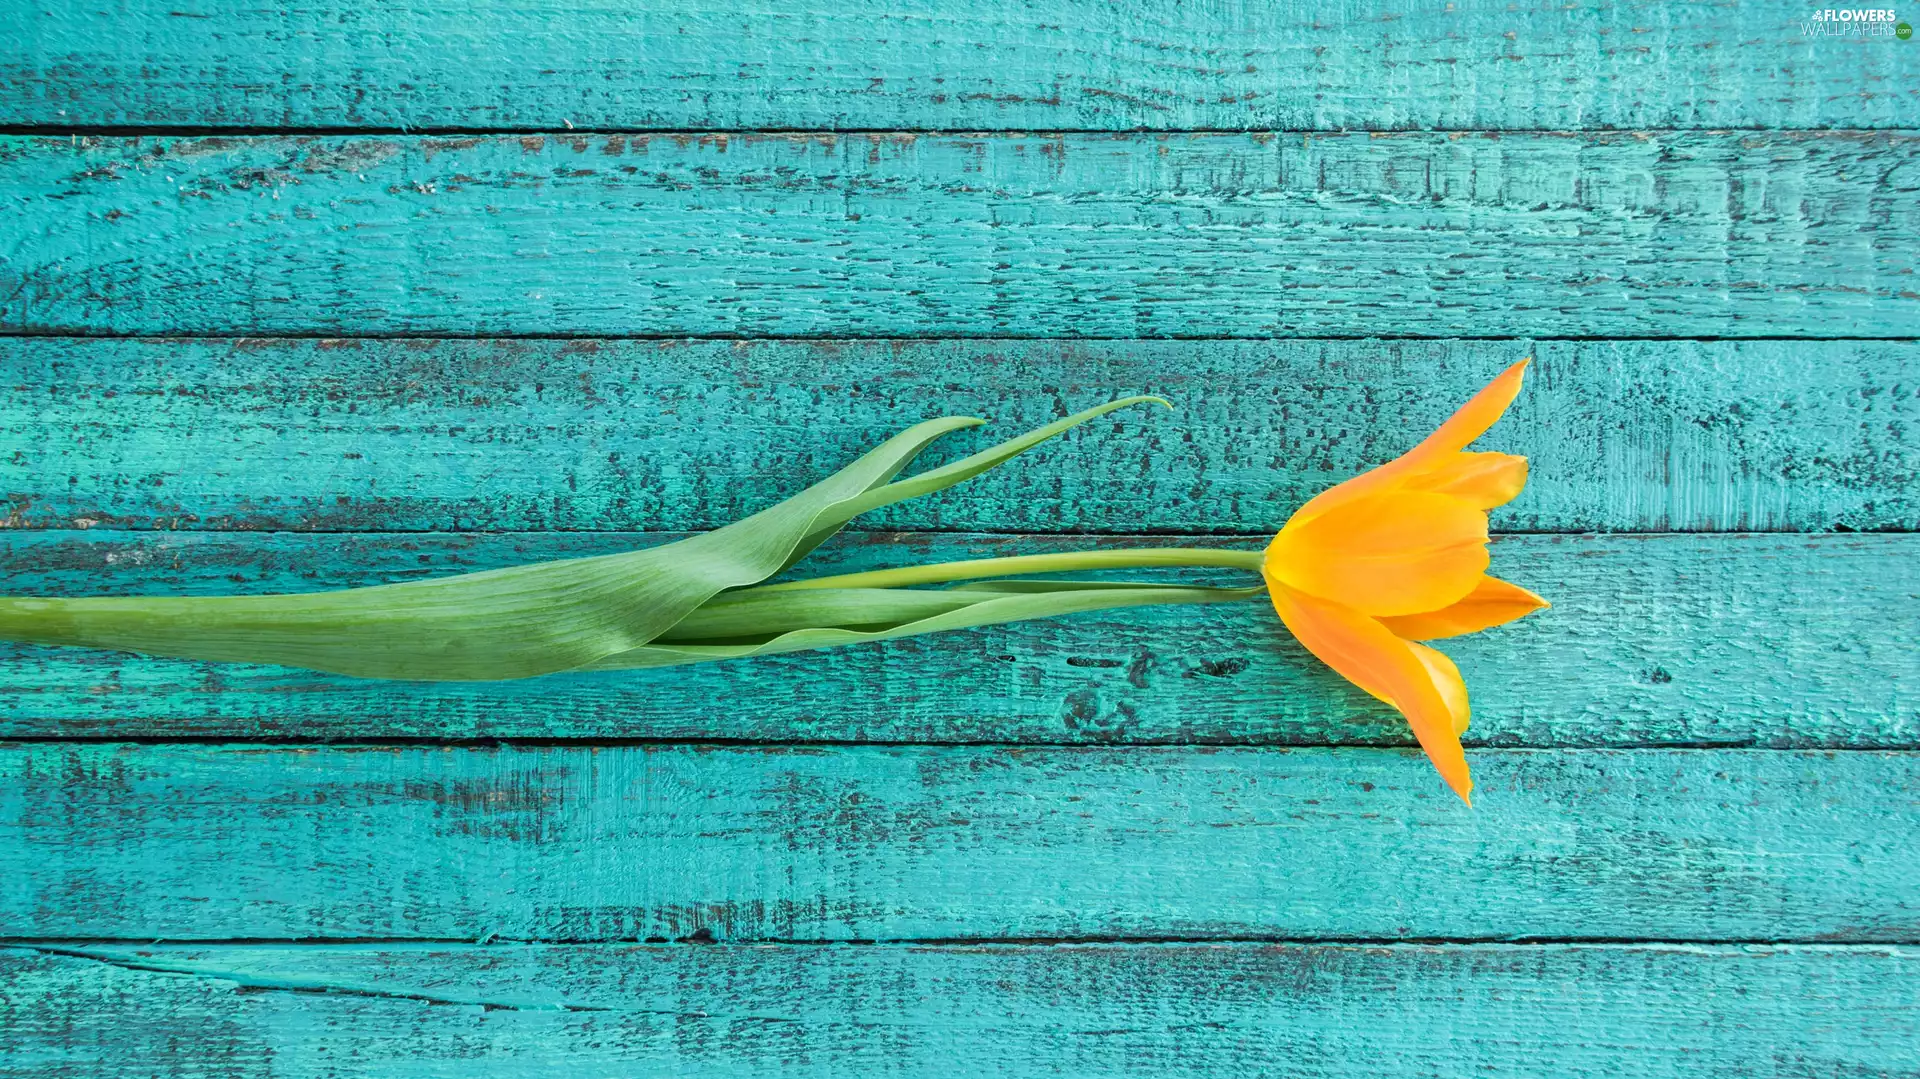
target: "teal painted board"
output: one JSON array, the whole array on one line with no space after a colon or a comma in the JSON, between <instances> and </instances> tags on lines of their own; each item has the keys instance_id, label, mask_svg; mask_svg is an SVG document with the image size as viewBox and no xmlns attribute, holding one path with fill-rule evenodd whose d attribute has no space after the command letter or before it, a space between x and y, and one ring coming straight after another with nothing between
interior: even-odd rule
<instances>
[{"instance_id":1,"label":"teal painted board","mask_svg":"<svg viewBox=\"0 0 1920 1079\"><path fill-rule=\"evenodd\" d=\"M1908 947L1838 946L1083 944L1048 946L369 946L77 946L0 948L1 1076L94 1077L138 1060L141 1075L305 1079L367 1073L412 1077L677 1075L778 1077L1297 1076L1306 1079L1395 1079L1441 1075L1541 1076L1543 1060L1559 1078L1920 1076L1913 1020L1920 1007L1920 952Z\"/></svg>"},{"instance_id":2,"label":"teal painted board","mask_svg":"<svg viewBox=\"0 0 1920 1079\"><path fill-rule=\"evenodd\" d=\"M100 334L559 334L563 335L1156 337L1407 336L1908 337L1920 335L1920 137L1901 133L1688 133L856 135L779 135L139 138L10 137L0 140L0 187L15 195L0 222L0 330Z\"/></svg>"},{"instance_id":3,"label":"teal painted board","mask_svg":"<svg viewBox=\"0 0 1920 1079\"><path fill-rule=\"evenodd\" d=\"M1165 392L1182 412L1128 411L951 495L873 515L814 562L819 571L1138 542L1252 544L1313 491L1393 456L1507 362L1537 356L1529 392L1486 446L1530 454L1533 484L1498 520L1497 569L1557 604L1522 624L1449 645L1475 690L1476 810L1452 799L1394 716L1305 656L1262 605L1117 613L687 670L472 686L371 683L271 668L1 645L0 811L0 1075L820 1075L1889 1075L1920 1079L1920 602L1920 46L1817 38L1788 4L1568 6L1016 3L638 7L601 0L269 7L126 0L99 10L0 4L0 485L0 577L8 591L197 592L329 587L627 548L741 517L924 416L963 411L1018 430L1121 392Z\"/></svg>"},{"instance_id":4,"label":"teal painted board","mask_svg":"<svg viewBox=\"0 0 1920 1079\"><path fill-rule=\"evenodd\" d=\"M1090 743L1412 744L1403 720L1328 671L1290 640L1263 599L1229 606L1138 609L698 667L471 684L371 682L271 667L148 659L104 651L0 645L0 737L315 739L444 738ZM1556 606L1513 626L1440 644L1460 664L1474 696L1469 744L1552 746L1730 745L1919 748L1920 535L1526 536L1496 538L1494 570L1548 596ZM100 532L0 533L0 578L11 592L52 594L269 592L344 587L626 550L669 537L633 534L409 535ZM802 563L800 573L821 574L978 557L1179 541L1168 539L855 533L844 536Z\"/></svg>"},{"instance_id":5,"label":"teal painted board","mask_svg":"<svg viewBox=\"0 0 1920 1079\"><path fill-rule=\"evenodd\" d=\"M310 3L291 8L215 0L184 10L173 0L134 0L105 7L15 2L4 10L11 29L0 44L0 114L41 125L536 129L1220 129L1920 127L1920 52L1888 34L1866 41L1811 36L1806 26L1817 7L1779 0L1734 4L1585 3L1579 5L1155 2L1115 6L1080 0L1036 6L1011 0L935 5L888 0L748 6L712 1L652 6L605 0L528 3Z\"/></svg>"},{"instance_id":6,"label":"teal painted board","mask_svg":"<svg viewBox=\"0 0 1920 1079\"><path fill-rule=\"evenodd\" d=\"M1374 749L1121 748L635 745L499 747L8 744L0 753L0 937L152 939L379 938L598 940L709 935L718 940L1085 938L1617 939L1909 942L1920 936L1920 753L1879 751L1675 750L1476 750L1477 809L1454 798L1418 751Z\"/></svg>"},{"instance_id":7,"label":"teal painted board","mask_svg":"<svg viewBox=\"0 0 1920 1079\"><path fill-rule=\"evenodd\" d=\"M1495 527L1525 531L1920 529L1920 344L1913 341L778 341L102 340L0 339L1 510L9 526L341 530L695 530L721 526L780 500L917 420L952 413L990 418L991 429L948 436L924 457L938 462L1093 403L1143 391L1167 395L1176 409L1128 409L960 487L861 518L864 528L1013 531L1269 533L1313 493L1402 453L1500 370L1529 354L1536 360L1522 397L1482 445L1530 456L1529 488L1495 516Z\"/></svg>"}]
</instances>

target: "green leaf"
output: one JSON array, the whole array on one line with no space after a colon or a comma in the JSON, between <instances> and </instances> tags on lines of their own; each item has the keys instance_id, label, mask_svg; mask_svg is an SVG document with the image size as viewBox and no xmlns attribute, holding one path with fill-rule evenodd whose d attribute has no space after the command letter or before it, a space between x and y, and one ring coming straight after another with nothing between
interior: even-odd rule
<instances>
[{"instance_id":1,"label":"green leaf","mask_svg":"<svg viewBox=\"0 0 1920 1079\"><path fill-rule=\"evenodd\" d=\"M1236 602L1263 594L1264 586L1236 588L1084 581L980 581L945 589L818 589L798 591L751 589L716 598L648 645L606 657L591 666L597 670L659 667L861 643L1016 621L1143 605Z\"/></svg>"},{"instance_id":2,"label":"green leaf","mask_svg":"<svg viewBox=\"0 0 1920 1079\"><path fill-rule=\"evenodd\" d=\"M280 664L364 677L445 681L511 679L592 666L644 647L721 592L758 583L790 566L861 512L954 485L1078 424L1151 397L1130 397L1081 412L950 465L896 483L895 476L938 436L984 421L955 417L927 421L902 432L839 471L781 503L720 529L663 546L609 556L551 562L431 580L309 594L212 597L46 598L0 597L0 639L102 648L192 659Z\"/></svg>"}]
</instances>

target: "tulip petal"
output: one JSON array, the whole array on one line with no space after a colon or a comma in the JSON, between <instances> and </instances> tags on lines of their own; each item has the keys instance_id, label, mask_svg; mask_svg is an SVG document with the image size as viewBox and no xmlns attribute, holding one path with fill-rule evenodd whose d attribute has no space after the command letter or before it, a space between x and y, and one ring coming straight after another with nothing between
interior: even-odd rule
<instances>
[{"instance_id":1,"label":"tulip petal","mask_svg":"<svg viewBox=\"0 0 1920 1079\"><path fill-rule=\"evenodd\" d=\"M1396 486L1412 475L1428 470L1448 454L1461 450L1487 431L1501 416L1519 392L1530 357L1509 367L1459 409L1427 438L1398 458L1322 492L1295 512L1287 524L1302 523L1327 511L1339 504Z\"/></svg>"},{"instance_id":2,"label":"tulip petal","mask_svg":"<svg viewBox=\"0 0 1920 1079\"><path fill-rule=\"evenodd\" d=\"M1455 724L1466 717L1465 687L1450 661L1438 662L1424 658L1415 649L1421 647L1399 639L1377 621L1353 609L1293 590L1278 581L1270 581L1269 593L1282 622L1309 651L1355 685L1393 705L1405 717L1425 753L1449 787L1470 805L1472 783Z\"/></svg>"},{"instance_id":3,"label":"tulip petal","mask_svg":"<svg viewBox=\"0 0 1920 1079\"><path fill-rule=\"evenodd\" d=\"M1470 723L1470 706L1466 687L1457 667L1451 659L1443 653L1426 645L1410 642L1409 647L1426 668L1430 678L1449 710L1453 729L1456 735L1465 733Z\"/></svg>"},{"instance_id":4,"label":"tulip petal","mask_svg":"<svg viewBox=\"0 0 1920 1079\"><path fill-rule=\"evenodd\" d=\"M1468 502L1445 495L1424 492L1392 491L1344 503L1302 524L1289 524L1270 544L1265 555L1265 571L1288 586L1377 616L1406 615L1447 607L1470 593L1489 566L1486 514Z\"/></svg>"},{"instance_id":5,"label":"tulip petal","mask_svg":"<svg viewBox=\"0 0 1920 1079\"><path fill-rule=\"evenodd\" d=\"M1445 494L1465 500L1481 510L1488 510L1511 501L1524 487L1528 473L1528 461L1524 456L1492 452L1460 452L1445 457L1436 467L1408 479L1403 489Z\"/></svg>"},{"instance_id":6,"label":"tulip petal","mask_svg":"<svg viewBox=\"0 0 1920 1079\"><path fill-rule=\"evenodd\" d=\"M1463 449L1491 428L1501 417L1517 396L1522 386L1525 370L1531 361L1530 357L1511 365L1459 409L1435 431L1396 462L1425 465L1446 454Z\"/></svg>"},{"instance_id":7,"label":"tulip petal","mask_svg":"<svg viewBox=\"0 0 1920 1079\"><path fill-rule=\"evenodd\" d=\"M1405 639L1418 641L1458 636L1501 625L1550 606L1545 600L1528 590L1491 576L1483 576L1472 592L1457 602L1433 611L1382 618L1382 622L1390 631Z\"/></svg>"}]
</instances>

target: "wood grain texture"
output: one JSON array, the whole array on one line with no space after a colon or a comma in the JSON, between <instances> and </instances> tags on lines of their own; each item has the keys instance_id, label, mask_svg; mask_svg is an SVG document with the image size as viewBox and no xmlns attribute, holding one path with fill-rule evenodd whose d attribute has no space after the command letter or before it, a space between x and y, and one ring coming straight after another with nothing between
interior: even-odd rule
<instances>
[{"instance_id":1,"label":"wood grain texture","mask_svg":"<svg viewBox=\"0 0 1920 1079\"><path fill-rule=\"evenodd\" d=\"M468 686L367 683L291 671L0 645L0 738L0 809L0 1076L1219 1075L1920 1076L1920 351L1920 46L1810 37L1800 5L1098 3L636 5L619 1L1 4L0 299L0 578L8 592L211 592L347 586L647 544L744 516L918 418L963 411L1018 430L1122 392L1166 393L1181 413L1128 412L951 495L879 513L812 562L818 572L1135 541L1250 542L1316 490L1395 454L1500 366L1535 354L1530 392L1488 444L1533 458L1533 485L1498 521L1498 570L1556 601L1543 616L1449 646L1475 690L1476 810L1451 798L1393 716L1306 657L1262 605L1128 612L687 670Z\"/></svg>"},{"instance_id":2,"label":"wood grain texture","mask_svg":"<svg viewBox=\"0 0 1920 1079\"><path fill-rule=\"evenodd\" d=\"M1318 1079L1452 1075L1536 1076L1547 1059L1556 1077L1920 1076L1912 1019L1920 1009L1920 953L1911 948L1847 946L1067 945L1050 947L410 946L409 945L0 948L1 1075L50 1079L99 1075L136 1060L144 1076L328 1078L377 1070L392 1076L956 1076L1296 1076Z\"/></svg>"},{"instance_id":3,"label":"wood grain texture","mask_svg":"<svg viewBox=\"0 0 1920 1079\"><path fill-rule=\"evenodd\" d=\"M1293 643L1263 601L1229 606L1141 609L668 671L595 674L469 685L366 682L280 668L149 659L89 650L0 645L0 737L451 738L603 738L1103 743L1412 744L1403 720L1330 673ZM1460 663L1474 694L1473 744L1555 746L1728 745L1920 748L1920 536L1507 536L1495 540L1494 570L1548 596L1556 606L1509 628L1441 644ZM345 587L631 549L666 537L638 535L351 535L132 533L0 533L0 575L11 592L53 594L266 592ZM880 533L845 535L801 565L807 575L965 558L1167 541L1159 538L977 536Z\"/></svg>"},{"instance_id":4,"label":"wood grain texture","mask_svg":"<svg viewBox=\"0 0 1920 1079\"><path fill-rule=\"evenodd\" d=\"M599 746L502 748L11 744L0 751L0 936L209 939L405 937L606 940L710 934L718 940L1182 937L1510 939L1514 937L1889 942L1920 940L1920 754L1882 751L1484 750L1473 753L1478 809L1460 804L1417 751L1373 749Z\"/></svg>"},{"instance_id":5,"label":"wood grain texture","mask_svg":"<svg viewBox=\"0 0 1920 1079\"><path fill-rule=\"evenodd\" d=\"M1176 410L1130 409L956 489L861 518L865 528L1268 533L1313 493L1402 453L1508 363L1534 356L1524 395L1482 445L1530 456L1529 488L1496 516L1496 527L1521 531L1920 529L1920 344L1912 341L1052 341L93 340L0 338L0 509L8 526L340 530L696 530L722 526L784 498L913 422L951 413L990 417L989 431L949 436L924 458L937 462L1099 401L1144 391L1168 396Z\"/></svg>"},{"instance_id":6,"label":"wood grain texture","mask_svg":"<svg viewBox=\"0 0 1920 1079\"><path fill-rule=\"evenodd\" d=\"M1890 133L1805 133L1266 135L814 135L136 138L10 137L0 141L0 187L15 195L0 223L0 328L11 332L1120 337L1423 336L1910 337L1920 333L1920 136Z\"/></svg>"},{"instance_id":7,"label":"wood grain texture","mask_svg":"<svg viewBox=\"0 0 1920 1079\"><path fill-rule=\"evenodd\" d=\"M1890 36L1853 42L1809 37L1804 25L1815 7L1781 0L1708 6L1618 2L1571 5L1155 2L1116 7L1080 0L1035 7L1009 0L941 6L877 0L742 7L709 0L655 7L600 0L533 3L316 3L287 8L214 0L183 10L170 0L132 0L108 8L11 2L3 10L11 31L0 42L0 113L31 124L299 127L968 129L1308 129L1674 127L1915 127L1920 119L1920 56Z\"/></svg>"}]
</instances>

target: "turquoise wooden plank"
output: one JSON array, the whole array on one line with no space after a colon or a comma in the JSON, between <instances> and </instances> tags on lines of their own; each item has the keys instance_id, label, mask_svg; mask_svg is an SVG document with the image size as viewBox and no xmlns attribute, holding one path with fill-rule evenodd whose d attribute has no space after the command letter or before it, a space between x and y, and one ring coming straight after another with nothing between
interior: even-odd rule
<instances>
[{"instance_id":1,"label":"turquoise wooden plank","mask_svg":"<svg viewBox=\"0 0 1920 1079\"><path fill-rule=\"evenodd\" d=\"M654 7L599 0L534 3L316 3L287 8L214 0L184 11L169 0L134 0L105 7L8 3L0 58L0 113L30 124L294 127L641 128L1223 129L1920 127L1920 56L1890 35L1863 42L1808 36L1809 5L1779 0L1715 6L1608 3L1552 6L1153 2L1120 8L1079 0L1034 7L1008 0L934 6L889 0L744 7L711 1Z\"/></svg>"},{"instance_id":2,"label":"turquoise wooden plank","mask_svg":"<svg viewBox=\"0 0 1920 1079\"><path fill-rule=\"evenodd\" d=\"M0 223L0 328L14 332L1122 337L1421 336L1910 337L1920 333L1920 294L1912 282L1920 245L1920 137L1901 133L1717 133L1648 134L1163 135L869 135L132 138L11 137L0 141L0 186L15 196Z\"/></svg>"},{"instance_id":3,"label":"turquoise wooden plank","mask_svg":"<svg viewBox=\"0 0 1920 1079\"><path fill-rule=\"evenodd\" d=\"M504 684L383 684L269 667L189 663L86 650L0 645L0 736L44 738L612 738L926 742L1412 744L1401 719L1324 669L1288 638L1263 602L1242 605L1114 612L835 650L664 671L562 676ZM1534 536L1496 539L1495 570L1551 597L1556 607L1516 625L1442 645L1460 664L1475 694L1470 744L1554 746L1738 745L1920 748L1914 657L1920 653L1920 535ZM11 592L47 594L265 592L349 586L630 549L665 537L628 534L370 535L0 532L0 578ZM870 533L845 536L804 563L806 573L848 572L916 562L1167 541L1163 538L1045 537Z\"/></svg>"},{"instance_id":4,"label":"turquoise wooden plank","mask_svg":"<svg viewBox=\"0 0 1920 1079\"><path fill-rule=\"evenodd\" d=\"M779 500L913 422L945 413L991 417L994 433L1026 430L1086 404L1142 391L1167 395L1177 410L1131 409L959 488L862 518L868 526L907 529L1265 532L1317 491L1399 454L1500 369L1529 354L1537 361L1522 399L1484 444L1531 456L1529 489L1496 516L1496 528L1531 530L1785 530L1920 529L1920 344L1912 341L755 341L97 340L0 338L1 500L8 525L348 530L693 530L720 526ZM948 459L991 435L951 435L926 460Z\"/></svg>"},{"instance_id":5,"label":"turquoise wooden plank","mask_svg":"<svg viewBox=\"0 0 1920 1079\"><path fill-rule=\"evenodd\" d=\"M68 743L0 746L0 912L0 936L208 939L401 937L586 941L709 934L719 940L1070 938L1606 938L1710 941L1903 942L1919 937L1920 754L1882 751L1668 750L1477 750L1477 810L1459 803L1417 751L1372 749L602 746L352 748Z\"/></svg>"},{"instance_id":6,"label":"turquoise wooden plank","mask_svg":"<svg viewBox=\"0 0 1920 1079\"><path fill-rule=\"evenodd\" d=\"M1547 1059L1556 1077L1919 1075L1920 951L1888 946L1302 945L1219 944L899 947L373 945L101 946L0 949L0 1020L11 1034L0 1046L0 1074L57 1077L126 1073L223 1079L333 1076L374 1066L392 1076L658 1075L845 1076L1199 1076L1404 1077L1458 1074L1536 1076Z\"/></svg>"}]
</instances>

